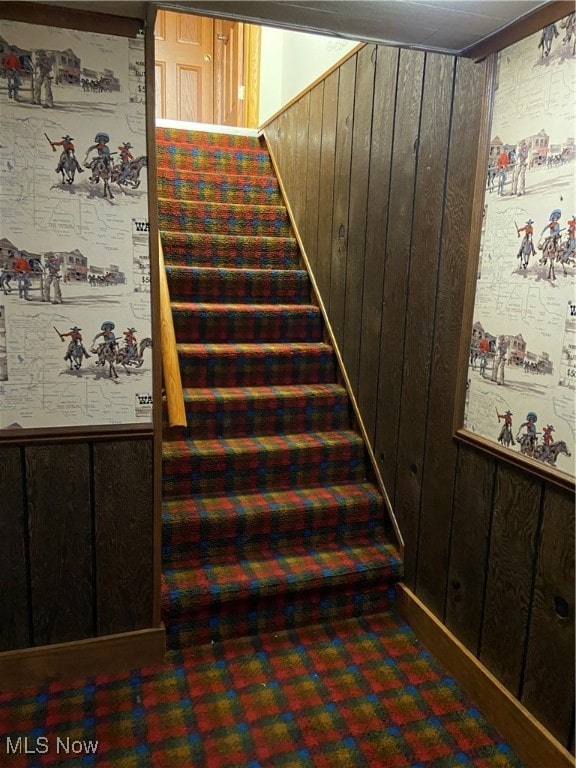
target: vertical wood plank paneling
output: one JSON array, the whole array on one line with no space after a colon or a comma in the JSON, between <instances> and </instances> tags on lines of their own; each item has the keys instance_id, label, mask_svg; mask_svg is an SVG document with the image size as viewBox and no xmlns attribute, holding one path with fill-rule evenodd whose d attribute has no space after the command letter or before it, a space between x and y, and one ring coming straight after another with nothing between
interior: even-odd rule
<instances>
[{"instance_id":1,"label":"vertical wood plank paneling","mask_svg":"<svg viewBox=\"0 0 576 768\"><path fill-rule=\"evenodd\" d=\"M495 460L465 446L459 446L454 498L446 615L446 625L475 656L479 651L486 574L485 570L490 527L495 468Z\"/></svg>"},{"instance_id":2,"label":"vertical wood plank paneling","mask_svg":"<svg viewBox=\"0 0 576 768\"><path fill-rule=\"evenodd\" d=\"M428 388L432 358L434 354L433 335L436 283L429 278L438 273L443 203L452 100L453 74L455 60L447 56L426 54L418 145L418 158L414 199L414 220L408 264L409 274L406 302L407 307L403 354L400 364L402 372L402 392L399 418L395 511L402 524L403 535L410 541L417 541L418 533L426 431L414 426L426 423L427 400L422 395ZM415 584L417 551L415 546L405 551L405 581L412 590Z\"/></svg>"},{"instance_id":3,"label":"vertical wood plank paneling","mask_svg":"<svg viewBox=\"0 0 576 768\"><path fill-rule=\"evenodd\" d=\"M324 83L320 171L318 235L317 256L317 267L318 285L326 310L330 311L331 295L330 291L331 279L332 233L333 211L337 109L340 71L338 68L327 77Z\"/></svg>"},{"instance_id":4,"label":"vertical wood plank paneling","mask_svg":"<svg viewBox=\"0 0 576 768\"><path fill-rule=\"evenodd\" d=\"M310 110L310 93L306 92L299 100L294 111L296 122L296 129L292 149L295 166L292 171L294 179L295 201L294 215L299 228L300 234L304 240L306 236L306 204L308 184L308 141Z\"/></svg>"},{"instance_id":5,"label":"vertical wood plank paneling","mask_svg":"<svg viewBox=\"0 0 576 768\"><path fill-rule=\"evenodd\" d=\"M402 393L401 373L403 362L407 288L417 150L425 54L402 49L399 62L389 204L389 214L386 241L386 255L382 313L382 325L377 415L378 425L375 442L380 469L390 498L394 499L399 416ZM403 522L399 516L398 521L402 530Z\"/></svg>"},{"instance_id":6,"label":"vertical wood plank paneling","mask_svg":"<svg viewBox=\"0 0 576 768\"><path fill-rule=\"evenodd\" d=\"M480 659L515 696L519 695L534 569L536 560L536 538L539 518L542 484L520 470L501 465L497 472L492 521L487 582L481 643Z\"/></svg>"},{"instance_id":7,"label":"vertical wood plank paneling","mask_svg":"<svg viewBox=\"0 0 576 768\"><path fill-rule=\"evenodd\" d=\"M340 78L338 94L333 214L332 220L330 293L331 307L330 320L338 345L342 350L344 337L344 323L348 237L350 194L350 178L354 109L354 97L357 56L353 56L340 67Z\"/></svg>"},{"instance_id":8,"label":"vertical wood plank paneling","mask_svg":"<svg viewBox=\"0 0 576 768\"><path fill-rule=\"evenodd\" d=\"M374 93L367 211L365 259L359 369L358 403L372 447L375 448L375 441L380 341L386 234L388 218L388 204L394 122L394 110L399 53L397 49L378 46L377 51Z\"/></svg>"},{"instance_id":9,"label":"vertical wood plank paneling","mask_svg":"<svg viewBox=\"0 0 576 768\"><path fill-rule=\"evenodd\" d=\"M94 623L93 608L92 567L91 502L89 449L87 444L62 444L64 445L32 446L25 448L30 540L30 561L34 644L43 645L78 640L92 636Z\"/></svg>"},{"instance_id":10,"label":"vertical wood plank paneling","mask_svg":"<svg viewBox=\"0 0 576 768\"><path fill-rule=\"evenodd\" d=\"M96 561L97 635L112 634L140 629L151 626L152 586L153 490L150 468L152 464L152 443L147 440L99 443L94 446L94 482Z\"/></svg>"},{"instance_id":11,"label":"vertical wood plank paneling","mask_svg":"<svg viewBox=\"0 0 576 768\"><path fill-rule=\"evenodd\" d=\"M542 531L529 633L529 638L521 701L566 746L570 740L573 718L573 710L575 655L574 613L575 609L574 580L574 498L566 493L553 488L547 488L544 500Z\"/></svg>"},{"instance_id":12,"label":"vertical wood plank paneling","mask_svg":"<svg viewBox=\"0 0 576 768\"><path fill-rule=\"evenodd\" d=\"M348 240L346 267L344 311L344 323L345 331L341 350L350 382L356 397L358 392L362 310L364 278L367 211L369 172L376 50L375 46L367 45L357 54L356 82L355 87L350 184L350 199L348 219Z\"/></svg>"},{"instance_id":13,"label":"vertical wood plank paneling","mask_svg":"<svg viewBox=\"0 0 576 768\"><path fill-rule=\"evenodd\" d=\"M322 80L310 93L309 125L307 153L307 185L305 207L303 242L313 274L317 275L318 233L319 199L321 147L324 91L324 83Z\"/></svg>"},{"instance_id":14,"label":"vertical wood plank paneling","mask_svg":"<svg viewBox=\"0 0 576 768\"><path fill-rule=\"evenodd\" d=\"M30 644L26 554L27 546L27 523L24 502L24 481L22 475L20 447L0 447L0 497L2 505L0 516L0 542L2 542L2 561L0 567L0 652L26 647Z\"/></svg>"},{"instance_id":15,"label":"vertical wood plank paneling","mask_svg":"<svg viewBox=\"0 0 576 768\"><path fill-rule=\"evenodd\" d=\"M474 175L485 81L485 65L457 59L452 124L448 165L440 262L437 278L432 367L428 389L422 393L427 399L426 435L416 588L416 592L437 615L443 618L446 591L453 489L455 476L456 448L452 435L455 400L456 363L464 301L466 273L469 245L469 226L473 210Z\"/></svg>"}]
</instances>

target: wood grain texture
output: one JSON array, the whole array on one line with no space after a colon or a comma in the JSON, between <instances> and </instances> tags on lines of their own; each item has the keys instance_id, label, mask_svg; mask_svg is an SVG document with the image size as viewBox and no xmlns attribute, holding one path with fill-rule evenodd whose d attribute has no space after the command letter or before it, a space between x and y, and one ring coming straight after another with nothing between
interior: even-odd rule
<instances>
[{"instance_id":1,"label":"wood grain texture","mask_svg":"<svg viewBox=\"0 0 576 768\"><path fill-rule=\"evenodd\" d=\"M307 154L307 185L304 220L304 231L303 240L308 258L313 274L317 275L319 202L322 129L324 89L324 84L322 80L319 85L310 92L309 124Z\"/></svg>"},{"instance_id":2,"label":"wood grain texture","mask_svg":"<svg viewBox=\"0 0 576 768\"><path fill-rule=\"evenodd\" d=\"M536 545L542 489L542 484L523 473L501 465L497 473L493 507L488 569L481 644L480 659L516 697L520 694L522 667L532 591L533 572L536 562Z\"/></svg>"},{"instance_id":3,"label":"wood grain texture","mask_svg":"<svg viewBox=\"0 0 576 768\"><path fill-rule=\"evenodd\" d=\"M291 204L294 203L293 212L296 220L301 223L300 235L304 239L306 232L306 205L309 175L308 168L308 143L310 108L310 93L306 92L297 103L294 113L296 124L290 145L293 153L293 162L297 165L292 172L296 181L294 195L290 196Z\"/></svg>"},{"instance_id":4,"label":"wood grain texture","mask_svg":"<svg viewBox=\"0 0 576 768\"><path fill-rule=\"evenodd\" d=\"M331 293L331 260L332 252L331 243L333 219L334 184L337 110L340 70L338 69L327 77L324 83L323 114L322 128L318 220L317 275L319 288L327 311L330 311Z\"/></svg>"},{"instance_id":5,"label":"wood grain texture","mask_svg":"<svg viewBox=\"0 0 576 768\"><path fill-rule=\"evenodd\" d=\"M350 181L350 196L348 222L348 241L346 267L344 305L344 332L341 348L343 359L353 392L358 395L364 277L369 174L376 52L376 47L367 45L357 55L356 77L354 103Z\"/></svg>"},{"instance_id":6,"label":"wood grain texture","mask_svg":"<svg viewBox=\"0 0 576 768\"><path fill-rule=\"evenodd\" d=\"M573 719L575 653L574 613L575 609L574 566L574 499L572 495L550 487L545 494L542 528L529 632L527 656L523 680L521 700L562 743L569 745Z\"/></svg>"},{"instance_id":7,"label":"wood grain texture","mask_svg":"<svg viewBox=\"0 0 576 768\"><path fill-rule=\"evenodd\" d=\"M377 417L378 425L375 443L375 452L383 479L391 499L395 505L395 483L399 417L402 393L401 371L403 366L406 307L409 273L409 262L418 140L425 55L418 52L402 50L399 59L390 188L388 201L389 213L386 241L385 270L382 311L382 333L379 353L381 361L379 376ZM399 515L398 520L401 530L404 522Z\"/></svg>"},{"instance_id":8,"label":"wood grain texture","mask_svg":"<svg viewBox=\"0 0 576 768\"><path fill-rule=\"evenodd\" d=\"M92 636L94 626L92 576L92 538L89 446L85 444L64 444L47 446L30 446L25 449L26 477L29 523L31 584L34 645L46 645L82 639Z\"/></svg>"},{"instance_id":9,"label":"wood grain texture","mask_svg":"<svg viewBox=\"0 0 576 768\"><path fill-rule=\"evenodd\" d=\"M374 89L367 211L364 278L361 326L358 392L358 403L372 448L375 448L376 414L380 360L381 328L386 238L388 218L388 205L394 123L394 109L399 50L378 46L376 53L376 65Z\"/></svg>"},{"instance_id":10,"label":"wood grain texture","mask_svg":"<svg viewBox=\"0 0 576 768\"><path fill-rule=\"evenodd\" d=\"M2 512L0 516L0 539L3 553L0 562L0 652L26 647L30 644L28 592L27 583L27 517L24 502L24 482L21 465L21 452L19 448L0 446L0 499L2 499Z\"/></svg>"},{"instance_id":11,"label":"wood grain texture","mask_svg":"<svg viewBox=\"0 0 576 768\"><path fill-rule=\"evenodd\" d=\"M418 541L425 450L426 429L417 429L415 425L425 425L430 405L422 394L428 390L432 361L437 352L433 340L436 303L436 283L429 277L438 273L439 267L447 157L449 141L455 59L445 56L426 54L419 130L413 213L414 221L407 263L409 276L406 299L406 322L404 328L404 341L400 366L402 373L402 385L397 442L395 508L407 540ZM416 579L417 561L417 547L410 547L405 554L405 580L407 585L413 589Z\"/></svg>"},{"instance_id":12,"label":"wood grain texture","mask_svg":"<svg viewBox=\"0 0 576 768\"><path fill-rule=\"evenodd\" d=\"M456 459L456 446L452 434L452 416L454 412L456 368L465 290L466 266L469 244L469 226L474 205L474 174L485 80L484 65L476 65L468 60L457 59L451 133L448 160L440 258L437 278L432 367L426 396L428 400L425 452L416 590L426 604L442 618L444 609L448 566L450 530Z\"/></svg>"},{"instance_id":13,"label":"wood grain texture","mask_svg":"<svg viewBox=\"0 0 576 768\"><path fill-rule=\"evenodd\" d=\"M168 420L170 426L186 426L187 422L184 403L181 377L168 283L160 234L158 234L159 284L159 318L162 361L162 368L166 400Z\"/></svg>"},{"instance_id":14,"label":"wood grain texture","mask_svg":"<svg viewBox=\"0 0 576 768\"><path fill-rule=\"evenodd\" d=\"M152 443L147 441L100 444L94 447L95 558L96 564L97 635L107 635L141 629L152 626L153 522Z\"/></svg>"},{"instance_id":15,"label":"wood grain texture","mask_svg":"<svg viewBox=\"0 0 576 768\"><path fill-rule=\"evenodd\" d=\"M446 611L446 625L472 653L478 656L486 579L485 569L491 518L491 508L496 464L494 460L462 445L458 450L456 479L454 497Z\"/></svg>"}]
</instances>

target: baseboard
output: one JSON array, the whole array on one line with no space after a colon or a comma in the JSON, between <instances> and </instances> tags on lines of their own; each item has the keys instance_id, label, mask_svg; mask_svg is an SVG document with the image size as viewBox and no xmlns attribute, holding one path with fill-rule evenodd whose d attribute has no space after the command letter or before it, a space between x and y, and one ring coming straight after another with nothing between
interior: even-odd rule
<instances>
[{"instance_id":1,"label":"baseboard","mask_svg":"<svg viewBox=\"0 0 576 768\"><path fill-rule=\"evenodd\" d=\"M563 746L438 619L405 585L401 584L396 586L399 612L425 646L457 682L490 722L524 762L528 768L574 768L574 758Z\"/></svg>"},{"instance_id":2,"label":"baseboard","mask_svg":"<svg viewBox=\"0 0 576 768\"><path fill-rule=\"evenodd\" d=\"M162 662L166 652L165 629L160 627L60 644L11 651L0 653L0 691L40 685L56 681L86 678L102 674L116 673Z\"/></svg>"}]
</instances>

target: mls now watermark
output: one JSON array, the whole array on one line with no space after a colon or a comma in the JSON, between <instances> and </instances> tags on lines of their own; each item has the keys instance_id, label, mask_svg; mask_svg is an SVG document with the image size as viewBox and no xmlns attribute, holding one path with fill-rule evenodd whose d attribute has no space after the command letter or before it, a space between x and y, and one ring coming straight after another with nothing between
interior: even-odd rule
<instances>
[{"instance_id":1,"label":"mls now watermark","mask_svg":"<svg viewBox=\"0 0 576 768\"><path fill-rule=\"evenodd\" d=\"M16 737L12 737L6 736L6 753L9 757L11 755L34 754L45 754L53 752L57 754L70 754L74 755L91 754L95 754L98 749L99 741L89 741L72 739L69 737L61 737L51 738L42 736L34 739L22 736Z\"/></svg>"}]
</instances>

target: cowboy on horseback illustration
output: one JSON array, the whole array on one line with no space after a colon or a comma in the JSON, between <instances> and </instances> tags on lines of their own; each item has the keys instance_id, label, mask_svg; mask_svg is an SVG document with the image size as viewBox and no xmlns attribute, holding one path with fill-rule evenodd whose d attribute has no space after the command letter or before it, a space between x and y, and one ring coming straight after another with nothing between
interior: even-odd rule
<instances>
[{"instance_id":1,"label":"cowboy on horseback illustration","mask_svg":"<svg viewBox=\"0 0 576 768\"><path fill-rule=\"evenodd\" d=\"M95 343L98 338L102 337L102 340L95 351L100 356L106 346L111 350L115 350L117 343L116 337L114 332L115 324L111 321L104 321L101 326L101 331L92 339L92 347L94 348ZM105 361L99 360L97 364L103 365Z\"/></svg>"},{"instance_id":2,"label":"cowboy on horseback illustration","mask_svg":"<svg viewBox=\"0 0 576 768\"><path fill-rule=\"evenodd\" d=\"M529 257L536 254L533 242L533 220L529 219L523 227L517 228L518 237L520 237L520 233L524 232L520 248L516 258L521 258L521 266L526 269L529 261Z\"/></svg>"},{"instance_id":3,"label":"cowboy on horseback illustration","mask_svg":"<svg viewBox=\"0 0 576 768\"><path fill-rule=\"evenodd\" d=\"M101 160L106 164L110 163L111 154L108 145L110 138L108 134L104 132L100 132L96 134L94 141L96 142L86 150L84 164L93 170L97 162ZM97 156L92 158L89 162L88 158L93 149L97 151Z\"/></svg>"},{"instance_id":4,"label":"cowboy on horseback illustration","mask_svg":"<svg viewBox=\"0 0 576 768\"><path fill-rule=\"evenodd\" d=\"M57 146L61 146L62 150L58 165L56 169L56 173L63 173L68 160L71 159L73 165L80 174L84 172L75 155L75 147L73 143L74 139L69 135L67 134L63 136L61 141L51 141L47 135L45 134L54 152Z\"/></svg>"},{"instance_id":5,"label":"cowboy on horseback illustration","mask_svg":"<svg viewBox=\"0 0 576 768\"><path fill-rule=\"evenodd\" d=\"M130 363L133 359L137 352L137 341L134 335L137 331L132 327L123 332L124 338L124 347L120 352L121 359L120 362L125 365Z\"/></svg>"},{"instance_id":6,"label":"cowboy on horseback illustration","mask_svg":"<svg viewBox=\"0 0 576 768\"><path fill-rule=\"evenodd\" d=\"M130 170L131 162L134 158L130 151L133 147L130 142L125 142L118 147L120 154L120 165L119 174L117 180L118 184L124 181Z\"/></svg>"},{"instance_id":7,"label":"cowboy on horseback illustration","mask_svg":"<svg viewBox=\"0 0 576 768\"><path fill-rule=\"evenodd\" d=\"M507 446L510 444L515 445L514 438L512 432L512 413L509 409L503 414L499 414L497 409L496 411L499 422L502 418L504 421L498 439L500 443Z\"/></svg>"},{"instance_id":8,"label":"cowboy on horseback illustration","mask_svg":"<svg viewBox=\"0 0 576 768\"><path fill-rule=\"evenodd\" d=\"M536 430L537 414L534 412L529 412L526 417L526 421L519 426L516 440L520 442L521 452L531 456L533 455L536 447L537 438L538 434ZM524 427L526 430L524 434L520 436L520 430Z\"/></svg>"},{"instance_id":9,"label":"cowboy on horseback illustration","mask_svg":"<svg viewBox=\"0 0 576 768\"><path fill-rule=\"evenodd\" d=\"M76 348L80 348L85 358L89 358L91 356L87 351L83 343L81 328L74 326L66 333L59 333L55 327L55 329L63 342L66 337L70 337L70 341L68 347L64 360L70 360L73 352Z\"/></svg>"}]
</instances>

